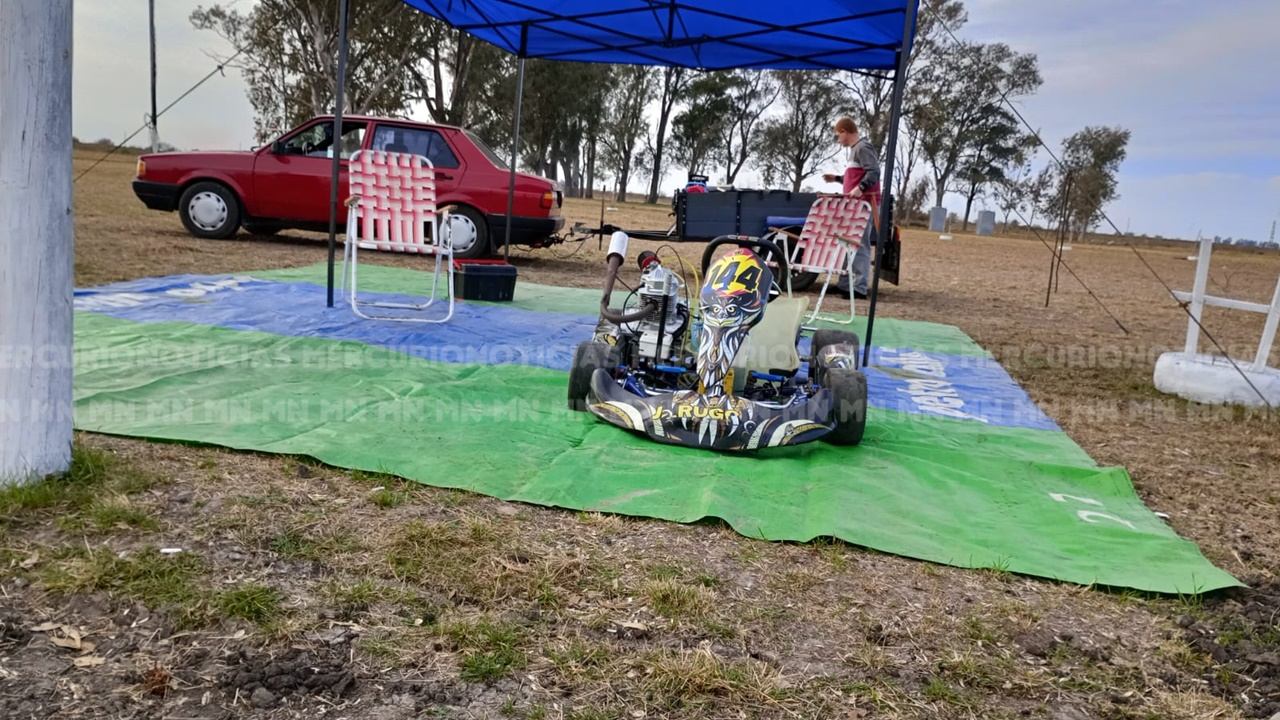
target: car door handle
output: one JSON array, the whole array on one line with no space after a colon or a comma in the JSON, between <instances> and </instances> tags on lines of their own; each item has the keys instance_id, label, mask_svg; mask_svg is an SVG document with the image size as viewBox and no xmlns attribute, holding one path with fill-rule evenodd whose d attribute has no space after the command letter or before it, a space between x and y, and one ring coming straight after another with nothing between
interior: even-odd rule
<instances>
[{"instance_id":1,"label":"car door handle","mask_svg":"<svg viewBox=\"0 0 1280 720\"><path fill-rule=\"evenodd\" d=\"M454 178L454 176L450 174L437 173L437 179L448 179L450 180Z\"/></svg>"}]
</instances>

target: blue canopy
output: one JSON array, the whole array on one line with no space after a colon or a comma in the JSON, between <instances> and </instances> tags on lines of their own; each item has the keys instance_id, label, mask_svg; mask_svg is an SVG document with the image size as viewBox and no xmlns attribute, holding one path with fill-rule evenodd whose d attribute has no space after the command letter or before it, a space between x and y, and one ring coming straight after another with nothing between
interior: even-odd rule
<instances>
[{"instance_id":1,"label":"blue canopy","mask_svg":"<svg viewBox=\"0 0 1280 720\"><path fill-rule=\"evenodd\" d=\"M915 29L916 3L909 0L604 0L403 0L407 4L519 57L571 61L642 65L666 65L707 70L735 68L774 69L895 69L897 50L909 51Z\"/></svg>"},{"instance_id":2,"label":"blue canopy","mask_svg":"<svg viewBox=\"0 0 1280 720\"><path fill-rule=\"evenodd\" d=\"M915 37L919 0L401 0L407 4L520 58L504 252L508 256L523 87L524 58L600 63L683 67L698 70L728 69L894 71L884 177L893 178L906 61ZM330 206L328 306L333 307L333 278L338 200L339 158L334 155ZM336 135L340 126L347 46L346 23L348 0L340 0L339 78L334 119ZM863 362L869 358L881 267L880 254L883 243L876 243ZM892 197L880 207L879 227L890 227Z\"/></svg>"}]
</instances>

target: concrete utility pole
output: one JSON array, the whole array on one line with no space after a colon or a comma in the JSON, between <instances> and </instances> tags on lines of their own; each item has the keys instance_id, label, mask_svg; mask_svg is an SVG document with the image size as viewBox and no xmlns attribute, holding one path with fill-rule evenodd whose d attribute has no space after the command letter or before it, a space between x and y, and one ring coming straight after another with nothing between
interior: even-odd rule
<instances>
[{"instance_id":1,"label":"concrete utility pole","mask_svg":"<svg viewBox=\"0 0 1280 720\"><path fill-rule=\"evenodd\" d=\"M73 344L72 67L73 0L0 0L0 486L28 481L69 470L73 437L72 348Z\"/></svg>"}]
</instances>

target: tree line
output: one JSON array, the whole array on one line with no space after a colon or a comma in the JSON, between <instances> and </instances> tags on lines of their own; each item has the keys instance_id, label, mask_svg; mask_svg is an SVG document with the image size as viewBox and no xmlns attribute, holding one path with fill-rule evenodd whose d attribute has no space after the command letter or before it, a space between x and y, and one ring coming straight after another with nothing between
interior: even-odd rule
<instances>
[{"instance_id":1,"label":"tree line","mask_svg":"<svg viewBox=\"0 0 1280 720\"><path fill-rule=\"evenodd\" d=\"M743 169L754 168L767 186L797 190L838 154L831 127L838 116L850 115L882 155L887 136L892 86L883 76L851 71L692 71L681 68L579 63L527 59L519 156L521 167L560 181L570 196L589 197L607 185L620 201L634 180L648 186L646 201L657 202L666 171L673 167L710 177L714 184L734 184ZM954 33L968 21L962 0L921 0L915 42L908 60L895 175L886 183L898 199L899 223L955 192L966 200L963 221L967 227L973 205L984 199L1003 212L1006 225L1014 215L1030 225L1037 217L1077 234L1096 226L1106 203L1117 198L1116 174L1127 153L1128 129L1089 125L1065 139L1055 161L1040 158L1040 144L1011 108L1035 93L1042 83L1036 56L1002 44L959 40ZM345 113L402 116L421 103L435 122L469 127L495 147L509 147L517 83L516 58L395 0L351 0ZM338 17L332 0L262 0L248 13L226 4L197 8L190 17L194 27L215 33L243 52L237 66L246 80L260 142L313 116L332 112L337 76Z\"/></svg>"}]
</instances>

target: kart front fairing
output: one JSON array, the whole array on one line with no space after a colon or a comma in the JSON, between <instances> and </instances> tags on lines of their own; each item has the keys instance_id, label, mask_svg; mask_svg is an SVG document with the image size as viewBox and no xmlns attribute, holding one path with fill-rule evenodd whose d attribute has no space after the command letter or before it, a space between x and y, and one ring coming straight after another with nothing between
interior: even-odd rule
<instances>
[{"instance_id":1,"label":"kart front fairing","mask_svg":"<svg viewBox=\"0 0 1280 720\"><path fill-rule=\"evenodd\" d=\"M742 248L719 259L708 270L699 301L702 328L699 335L696 362L698 388L643 396L621 387L608 369L597 369L591 379L590 412L612 424L648 435L654 441L718 450L747 450L811 442L833 429L833 398L824 388L813 394L795 393L782 402L758 402L732 394L731 365L752 328L762 319L773 280L771 271L752 250Z\"/></svg>"}]
</instances>

